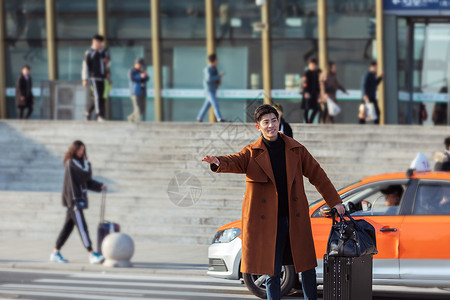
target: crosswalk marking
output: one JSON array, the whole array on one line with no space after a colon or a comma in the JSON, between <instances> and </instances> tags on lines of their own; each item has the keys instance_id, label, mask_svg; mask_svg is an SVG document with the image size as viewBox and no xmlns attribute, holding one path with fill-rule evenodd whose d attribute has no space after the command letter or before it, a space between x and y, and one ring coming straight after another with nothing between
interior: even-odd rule
<instances>
[{"instance_id":1,"label":"crosswalk marking","mask_svg":"<svg viewBox=\"0 0 450 300\"><path fill-rule=\"evenodd\" d=\"M39 298L51 300L67 299L114 300L151 299L177 300L188 299L256 299L241 282L202 276L161 275L157 274L136 275L130 274L84 273L45 272L39 274L31 272L32 276L28 281L16 282L12 281L0 283L0 295L7 297Z\"/></svg>"},{"instance_id":2,"label":"crosswalk marking","mask_svg":"<svg viewBox=\"0 0 450 300\"><path fill-rule=\"evenodd\" d=\"M130 300L129 296L125 297L107 296L103 296L88 294L80 293L79 291L75 294L71 294L56 292L52 292L30 291L25 291L21 289L19 290L2 290L2 294L17 295L37 296L44 297L59 297L63 299L79 299L102 300ZM176 298L172 300L177 300Z\"/></svg>"},{"instance_id":3,"label":"crosswalk marking","mask_svg":"<svg viewBox=\"0 0 450 300\"><path fill-rule=\"evenodd\" d=\"M237 286L219 286L194 284L168 283L164 283L158 282L159 283L146 282L128 282L106 281L98 281L76 280L52 279L38 279L33 282L42 283L67 284L92 285L101 285L116 286L118 285L123 286L146 287L165 288L170 287L183 288L187 288L204 289L208 290L221 288L219 290L238 291L244 291L243 287Z\"/></svg>"},{"instance_id":4,"label":"crosswalk marking","mask_svg":"<svg viewBox=\"0 0 450 300\"><path fill-rule=\"evenodd\" d=\"M49 290L58 292L63 291L70 294L71 297L73 293L85 292L110 293L129 293L130 295L135 297L143 294L148 295L180 296L191 297L214 297L229 298L236 299L239 295L239 298L255 298L253 296L242 294L237 295L223 294L219 294L216 292L204 292L182 291L176 291L168 289L161 290L153 289L146 289L140 290L123 288L125 289L111 288L79 287L46 285L28 284L5 284L0 286L9 289L24 290L28 290L32 289L37 291L42 290ZM177 284L173 284L173 288L177 286ZM194 284L191 288L195 288Z\"/></svg>"}]
</instances>

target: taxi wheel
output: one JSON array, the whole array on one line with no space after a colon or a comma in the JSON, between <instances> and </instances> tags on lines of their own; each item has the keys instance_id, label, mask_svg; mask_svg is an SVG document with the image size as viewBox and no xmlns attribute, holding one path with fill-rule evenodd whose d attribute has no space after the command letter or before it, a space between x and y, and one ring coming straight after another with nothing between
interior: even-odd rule
<instances>
[{"instance_id":1,"label":"taxi wheel","mask_svg":"<svg viewBox=\"0 0 450 300\"><path fill-rule=\"evenodd\" d=\"M243 273L242 276L245 283L250 292L256 296L263 299L267 298L265 279L265 275L260 275ZM296 274L293 266L282 266L281 283L281 296L285 296L291 291L295 284L298 279L298 275Z\"/></svg>"}]
</instances>

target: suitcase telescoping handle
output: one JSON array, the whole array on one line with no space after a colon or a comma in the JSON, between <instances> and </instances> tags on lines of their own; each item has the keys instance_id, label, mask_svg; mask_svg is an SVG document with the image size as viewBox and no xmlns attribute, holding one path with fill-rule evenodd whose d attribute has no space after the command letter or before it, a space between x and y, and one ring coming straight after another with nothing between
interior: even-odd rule
<instances>
[{"instance_id":1,"label":"suitcase telescoping handle","mask_svg":"<svg viewBox=\"0 0 450 300\"><path fill-rule=\"evenodd\" d=\"M102 193L101 207L100 216L100 224L104 223L105 210L106 200L106 190L103 190Z\"/></svg>"}]
</instances>

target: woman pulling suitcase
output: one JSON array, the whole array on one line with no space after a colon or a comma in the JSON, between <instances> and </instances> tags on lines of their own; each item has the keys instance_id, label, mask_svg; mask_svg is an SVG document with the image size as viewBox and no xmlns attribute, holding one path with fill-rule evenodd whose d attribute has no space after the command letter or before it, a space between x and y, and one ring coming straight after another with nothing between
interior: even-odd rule
<instances>
[{"instance_id":1,"label":"woman pulling suitcase","mask_svg":"<svg viewBox=\"0 0 450 300\"><path fill-rule=\"evenodd\" d=\"M74 226L77 226L79 232L83 243L89 254L89 262L92 264L99 264L103 262L104 258L103 256L93 251L92 244L89 235L87 225L82 211L88 207L87 189L99 192L107 189L106 186L102 183L92 179L92 171L91 166L87 158L86 148L82 141L74 141L66 153L64 158L65 172L62 197L63 206L67 207L66 218L62 229L56 242L55 248L50 257L51 262L67 263L68 261L61 255L60 250L67 240L73 230Z\"/></svg>"}]
</instances>

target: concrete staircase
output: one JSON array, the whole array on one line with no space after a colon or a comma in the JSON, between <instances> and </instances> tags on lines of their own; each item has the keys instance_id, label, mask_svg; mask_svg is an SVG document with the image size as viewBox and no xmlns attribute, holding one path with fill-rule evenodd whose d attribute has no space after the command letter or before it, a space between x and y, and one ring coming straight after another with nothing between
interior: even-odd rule
<instances>
[{"instance_id":1,"label":"concrete staircase","mask_svg":"<svg viewBox=\"0 0 450 300\"><path fill-rule=\"evenodd\" d=\"M210 173L208 165L199 161L206 154L228 154L236 152L259 137L254 124L158 123L132 124L121 122L100 123L37 121L2 121L0 128L0 236L14 236L56 238L64 218L64 210L61 205L61 195L63 170L62 157L73 140L80 139L86 143L89 159L93 165L95 179L106 183L109 187L106 215L107 219L120 223L123 232L130 234L135 239L147 239L164 242L209 243L216 229L221 225L240 218L241 202L245 187L244 175ZM321 164L338 189L365 176L386 172L405 171L418 151L425 153L432 163L431 154L443 148L443 138L449 134L449 127L387 126L382 127L350 125L306 125L294 124L293 129L295 138L305 145ZM86 214L91 233L95 241L101 195L90 193L90 208ZM306 186L309 201L321 197L308 182Z\"/></svg>"}]
</instances>

